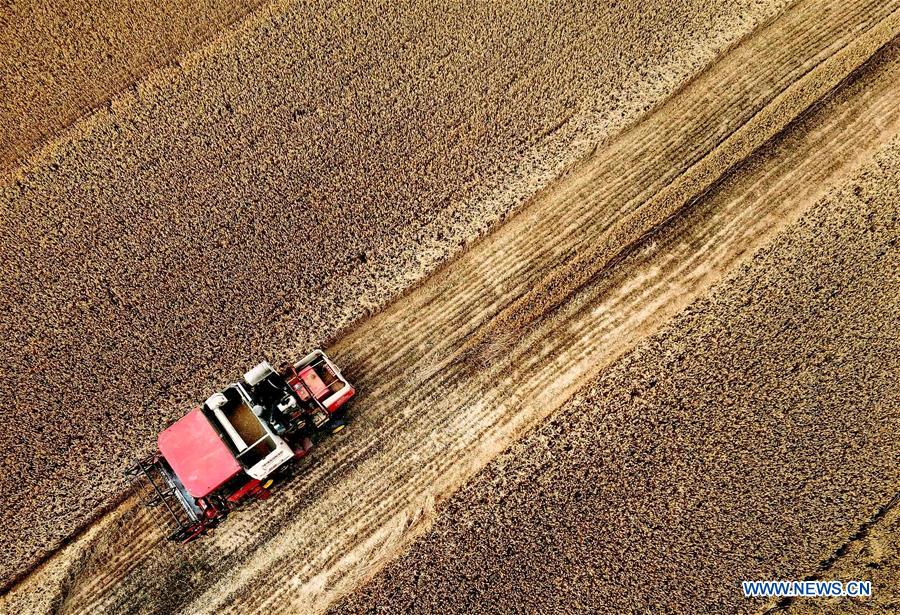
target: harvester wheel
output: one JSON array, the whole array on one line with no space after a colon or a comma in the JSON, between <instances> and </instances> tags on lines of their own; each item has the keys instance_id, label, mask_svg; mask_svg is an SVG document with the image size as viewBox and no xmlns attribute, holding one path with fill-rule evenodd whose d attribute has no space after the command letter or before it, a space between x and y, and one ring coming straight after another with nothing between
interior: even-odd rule
<instances>
[{"instance_id":1,"label":"harvester wheel","mask_svg":"<svg viewBox=\"0 0 900 615\"><path fill-rule=\"evenodd\" d=\"M294 475L294 470L295 462L290 462L285 464L280 468L276 471L276 478L278 482L283 482L288 480Z\"/></svg>"},{"instance_id":2,"label":"harvester wheel","mask_svg":"<svg viewBox=\"0 0 900 615\"><path fill-rule=\"evenodd\" d=\"M335 415L333 415L326 427L329 434L334 434L343 430L349 423L346 412L342 409Z\"/></svg>"}]
</instances>

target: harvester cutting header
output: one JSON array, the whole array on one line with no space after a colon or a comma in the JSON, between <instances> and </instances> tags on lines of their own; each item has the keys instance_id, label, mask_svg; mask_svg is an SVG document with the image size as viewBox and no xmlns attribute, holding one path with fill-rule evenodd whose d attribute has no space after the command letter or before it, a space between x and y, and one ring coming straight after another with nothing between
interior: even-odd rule
<instances>
[{"instance_id":1,"label":"harvester cutting header","mask_svg":"<svg viewBox=\"0 0 900 615\"><path fill-rule=\"evenodd\" d=\"M158 453L130 467L127 475L145 482L148 506L163 509L173 528L169 539L187 543L218 523L233 509L250 499L268 499L272 483L288 475L294 462L305 456L319 435L340 430L344 424L344 405L356 391L321 349L294 364L284 364L277 371L266 360L245 373L241 380L216 393L158 435Z\"/></svg>"}]
</instances>

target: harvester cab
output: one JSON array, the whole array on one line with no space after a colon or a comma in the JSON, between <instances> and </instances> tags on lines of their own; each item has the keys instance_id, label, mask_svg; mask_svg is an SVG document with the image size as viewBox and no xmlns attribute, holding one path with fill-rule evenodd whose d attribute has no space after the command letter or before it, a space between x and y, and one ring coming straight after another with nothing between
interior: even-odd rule
<instances>
[{"instance_id":1,"label":"harvester cab","mask_svg":"<svg viewBox=\"0 0 900 615\"><path fill-rule=\"evenodd\" d=\"M131 467L126 474L142 483L148 506L164 509L172 526L171 539L186 542L200 535L219 522L232 510L249 499L267 499L272 482L289 471L294 462L307 454L315 439L326 433L338 431L344 426L345 404L356 391L322 350L317 350L296 363L283 365L277 370L265 360L245 373L243 379L216 393L159 434L157 453Z\"/></svg>"}]
</instances>

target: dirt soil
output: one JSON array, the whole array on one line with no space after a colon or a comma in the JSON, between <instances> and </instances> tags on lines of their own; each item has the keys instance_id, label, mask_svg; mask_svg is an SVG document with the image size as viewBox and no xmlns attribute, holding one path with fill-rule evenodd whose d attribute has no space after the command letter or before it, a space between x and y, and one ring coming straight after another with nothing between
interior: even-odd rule
<instances>
[{"instance_id":1,"label":"dirt soil","mask_svg":"<svg viewBox=\"0 0 900 615\"><path fill-rule=\"evenodd\" d=\"M650 612L755 612L761 605L740 595L741 579L825 578L874 580L874 600L805 601L776 607L769 612L897 612L897 509L879 513L900 491L900 392L895 384L900 380L900 211L900 137L850 179L837 188L706 297L694 302L658 334L644 341L547 422L503 453L443 506L431 531L364 588L331 611L335 613Z\"/></svg>"},{"instance_id":2,"label":"dirt soil","mask_svg":"<svg viewBox=\"0 0 900 615\"><path fill-rule=\"evenodd\" d=\"M602 11L582 3L502 4L278 2L251 12L197 50L169 59L251 5L204 4L202 19L169 2L148 16L127 5L57 5L57 11L30 11L27 4L3 5L5 75L3 159L16 160L46 134L63 131L0 179L0 254L7 273L0 281L0 347L6 362L0 390L4 423L22 426L0 434L0 484L5 500L0 516L2 579L8 581L44 556L123 492L119 474L128 462L151 451L157 431L264 355L273 360L301 355L398 295L520 206L534 192L659 104L722 52L784 9L783 0L645 2L639 12L622 2ZM111 99L86 118L67 124L106 97ZM885 11L878 8L857 24L862 28ZM797 62L787 80L810 68ZM9 130L10 117L18 118L23 131Z\"/></svg>"}]
</instances>

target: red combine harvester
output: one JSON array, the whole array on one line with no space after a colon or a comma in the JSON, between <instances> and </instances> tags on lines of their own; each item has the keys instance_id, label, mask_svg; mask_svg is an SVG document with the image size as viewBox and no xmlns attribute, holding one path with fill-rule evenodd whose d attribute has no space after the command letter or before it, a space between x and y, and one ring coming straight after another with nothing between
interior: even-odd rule
<instances>
[{"instance_id":1,"label":"red combine harvester","mask_svg":"<svg viewBox=\"0 0 900 615\"><path fill-rule=\"evenodd\" d=\"M130 467L127 476L145 481L148 506L164 508L174 525L169 539L187 543L220 522L231 510L250 499L268 499L273 482L288 475L294 462L307 454L316 438L325 433L332 433L344 428L345 405L356 391L322 350L317 350L295 364L285 364L277 371L265 360L246 373L242 380L215 394L158 435L158 453Z\"/></svg>"}]
</instances>

